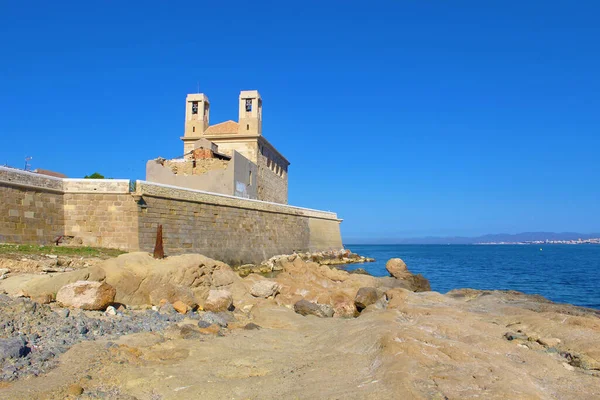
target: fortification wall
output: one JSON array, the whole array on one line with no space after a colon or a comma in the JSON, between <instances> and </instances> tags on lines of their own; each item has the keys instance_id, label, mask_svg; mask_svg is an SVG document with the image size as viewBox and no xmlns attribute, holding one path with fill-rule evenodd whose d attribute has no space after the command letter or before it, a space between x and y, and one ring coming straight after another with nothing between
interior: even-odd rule
<instances>
[{"instance_id":1,"label":"fortification wall","mask_svg":"<svg viewBox=\"0 0 600 400\"><path fill-rule=\"evenodd\" d=\"M56 236L65 235L81 238L84 245L118 248L129 251L142 250L151 252L155 243L157 225L162 224L165 250L168 255L187 253L199 253L234 264L258 262L278 254L288 254L294 251L312 251L342 248L339 225L341 221L332 213L146 182L137 180L132 193L129 180L85 180L61 179L0 167L0 242L51 244Z\"/></svg>"},{"instance_id":2,"label":"fortification wall","mask_svg":"<svg viewBox=\"0 0 600 400\"><path fill-rule=\"evenodd\" d=\"M165 250L170 254L197 252L234 264L258 262L278 254L289 254L295 251L342 249L342 244L339 226L340 221L335 213L325 212L192 190L140 181L136 182L136 195L142 197L147 207L140 213L139 226L140 250L151 251L154 245L157 224L162 224Z\"/></svg>"},{"instance_id":3,"label":"fortification wall","mask_svg":"<svg viewBox=\"0 0 600 400\"><path fill-rule=\"evenodd\" d=\"M130 181L114 179L106 180L84 179L64 179L64 211L65 235L77 237L81 239L84 245L88 246L114 248L125 250L138 250L138 207L130 192Z\"/></svg>"},{"instance_id":4,"label":"fortification wall","mask_svg":"<svg viewBox=\"0 0 600 400\"><path fill-rule=\"evenodd\" d=\"M40 244L49 244L57 237L64 234L64 225L62 179L26 172L17 173L12 169L0 167L0 242L5 243Z\"/></svg>"}]
</instances>

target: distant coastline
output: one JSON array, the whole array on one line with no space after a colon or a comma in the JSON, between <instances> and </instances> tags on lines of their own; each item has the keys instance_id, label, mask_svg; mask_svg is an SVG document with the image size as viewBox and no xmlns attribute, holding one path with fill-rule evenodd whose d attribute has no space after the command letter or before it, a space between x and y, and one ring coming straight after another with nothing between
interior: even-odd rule
<instances>
[{"instance_id":1,"label":"distant coastline","mask_svg":"<svg viewBox=\"0 0 600 400\"><path fill-rule=\"evenodd\" d=\"M502 233L496 234L488 234L476 237L454 236L440 237L442 236L434 236L407 238L389 237L353 237L350 235L346 236L345 242L354 244L385 245L398 245L413 244L422 245L426 244L447 245L451 245L462 244L466 245L483 244L594 244L600 244L600 233L562 232L524 232L515 234Z\"/></svg>"},{"instance_id":2,"label":"distant coastline","mask_svg":"<svg viewBox=\"0 0 600 400\"><path fill-rule=\"evenodd\" d=\"M487 242L473 243L476 245L532 245L555 244L577 245L588 244L600 244L600 238L592 238L588 239L566 240L543 240L529 241L507 242Z\"/></svg>"}]
</instances>

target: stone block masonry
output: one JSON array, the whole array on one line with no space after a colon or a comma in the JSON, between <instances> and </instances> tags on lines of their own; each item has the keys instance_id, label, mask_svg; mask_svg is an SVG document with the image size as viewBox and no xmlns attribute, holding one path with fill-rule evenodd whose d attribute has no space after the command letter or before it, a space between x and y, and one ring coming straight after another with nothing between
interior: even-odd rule
<instances>
[{"instance_id":1,"label":"stone block masonry","mask_svg":"<svg viewBox=\"0 0 600 400\"><path fill-rule=\"evenodd\" d=\"M4 170L0 170L0 243L52 243L55 237L63 234L64 228L63 195L60 189L60 179L49 177L41 177L37 174L26 174L15 176Z\"/></svg>"},{"instance_id":2,"label":"stone block masonry","mask_svg":"<svg viewBox=\"0 0 600 400\"><path fill-rule=\"evenodd\" d=\"M55 237L64 235L80 237L85 245L122 249L128 251L152 251L158 225L162 224L165 251L167 255L198 253L233 264L258 262L278 254L286 254L296 251L316 251L342 248L339 225L341 221L335 213L314 210L140 181L136 181L135 190L130 191L130 180L78 180L54 178L8 168L0 167L0 242L38 244L51 244Z\"/></svg>"}]
</instances>

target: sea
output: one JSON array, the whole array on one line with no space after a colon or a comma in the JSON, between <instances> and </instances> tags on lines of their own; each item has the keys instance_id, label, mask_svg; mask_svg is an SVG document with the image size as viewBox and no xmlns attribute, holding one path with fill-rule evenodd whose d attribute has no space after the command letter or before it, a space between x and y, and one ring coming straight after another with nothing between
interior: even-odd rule
<instances>
[{"instance_id":1,"label":"sea","mask_svg":"<svg viewBox=\"0 0 600 400\"><path fill-rule=\"evenodd\" d=\"M355 253L376 259L374 263L352 264L347 269L363 268L375 276L388 276L385 265L390 258L398 257L403 259L411 272L423 274L430 282L432 290L445 293L453 289L464 288L495 290L514 290L530 294L539 294L555 302L600 309L600 245L447 245L347 245L345 247Z\"/></svg>"}]
</instances>

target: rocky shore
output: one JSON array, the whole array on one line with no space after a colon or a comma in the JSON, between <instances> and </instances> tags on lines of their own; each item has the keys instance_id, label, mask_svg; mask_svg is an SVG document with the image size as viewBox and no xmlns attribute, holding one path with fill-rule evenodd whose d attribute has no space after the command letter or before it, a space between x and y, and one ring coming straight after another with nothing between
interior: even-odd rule
<instances>
[{"instance_id":1,"label":"rocky shore","mask_svg":"<svg viewBox=\"0 0 600 400\"><path fill-rule=\"evenodd\" d=\"M248 273L200 255L185 255L156 260L146 253L130 253L64 272L12 271L0 283L0 349L0 399L170 399L211 398L258 399L301 398L387 399L538 398L584 399L600 397L600 315L599 311L552 303L545 299L514 292L456 290L444 295L431 291L427 279L411 273L400 258L386 263L390 276L380 278L338 270L336 262L354 259L348 254L298 254L274 257Z\"/></svg>"}]
</instances>

